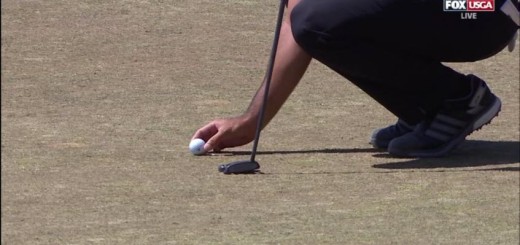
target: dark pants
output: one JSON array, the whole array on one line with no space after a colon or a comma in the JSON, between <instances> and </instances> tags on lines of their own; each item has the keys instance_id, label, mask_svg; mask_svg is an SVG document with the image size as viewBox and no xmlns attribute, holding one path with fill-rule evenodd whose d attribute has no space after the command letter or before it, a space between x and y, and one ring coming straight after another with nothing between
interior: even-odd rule
<instances>
[{"instance_id":1,"label":"dark pants","mask_svg":"<svg viewBox=\"0 0 520 245\"><path fill-rule=\"evenodd\" d=\"M495 12L478 12L476 20L461 19L461 12L443 12L443 0L302 0L293 10L291 17L293 35L297 43L314 58L318 60L348 79L367 93L395 115L409 123L415 124L436 113L443 101L469 92L469 82L467 77L445 66L440 62L468 62L480 60L492 56L503 49L519 27L498 9L505 0L495 0Z\"/></svg>"}]
</instances>

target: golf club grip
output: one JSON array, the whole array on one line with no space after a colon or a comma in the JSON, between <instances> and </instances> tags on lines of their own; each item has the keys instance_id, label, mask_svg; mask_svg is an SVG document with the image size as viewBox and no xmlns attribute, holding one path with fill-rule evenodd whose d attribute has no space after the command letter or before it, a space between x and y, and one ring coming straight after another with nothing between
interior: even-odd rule
<instances>
[{"instance_id":1,"label":"golf club grip","mask_svg":"<svg viewBox=\"0 0 520 245\"><path fill-rule=\"evenodd\" d=\"M266 74L266 79L265 83L264 94L262 104L260 110L260 114L257 122L257 126L250 160L251 162L255 162L255 158L258 146L259 139L262 126L264 119L266 106L268 99L268 95L274 66L277 50L282 23L284 14L284 10L287 2L287 0L280 0L280 2L273 42L270 56L268 64L268 68Z\"/></svg>"}]
</instances>

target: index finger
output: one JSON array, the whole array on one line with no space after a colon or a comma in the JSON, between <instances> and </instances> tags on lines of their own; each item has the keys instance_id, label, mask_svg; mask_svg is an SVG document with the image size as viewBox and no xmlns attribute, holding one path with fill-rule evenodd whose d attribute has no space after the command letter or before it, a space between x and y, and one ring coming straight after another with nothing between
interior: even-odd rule
<instances>
[{"instance_id":1,"label":"index finger","mask_svg":"<svg viewBox=\"0 0 520 245\"><path fill-rule=\"evenodd\" d=\"M216 134L218 133L218 129L214 123L213 122L208 124L196 131L194 135L192 136L192 140L198 138L203 140L206 142L212 137Z\"/></svg>"}]
</instances>

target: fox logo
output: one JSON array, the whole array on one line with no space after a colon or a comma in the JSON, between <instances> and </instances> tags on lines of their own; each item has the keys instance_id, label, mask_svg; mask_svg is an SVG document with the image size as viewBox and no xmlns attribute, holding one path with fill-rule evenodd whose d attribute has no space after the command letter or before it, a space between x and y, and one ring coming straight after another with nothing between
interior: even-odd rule
<instances>
[{"instance_id":1,"label":"fox logo","mask_svg":"<svg viewBox=\"0 0 520 245\"><path fill-rule=\"evenodd\" d=\"M463 11L467 10L467 1L465 0L445 0L444 3L444 10L447 11Z\"/></svg>"}]
</instances>

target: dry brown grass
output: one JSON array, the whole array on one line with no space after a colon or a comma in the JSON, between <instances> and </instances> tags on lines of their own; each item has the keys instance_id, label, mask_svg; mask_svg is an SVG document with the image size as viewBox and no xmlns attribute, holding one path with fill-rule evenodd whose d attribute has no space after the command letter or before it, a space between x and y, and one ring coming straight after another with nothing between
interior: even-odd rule
<instances>
[{"instance_id":1,"label":"dry brown grass","mask_svg":"<svg viewBox=\"0 0 520 245\"><path fill-rule=\"evenodd\" d=\"M277 7L275 1L139 0L132 1L98 0L46 1L4 0L2 7L2 244L441 244L519 244L519 55L503 52L495 57L477 63L452 65L465 72L472 71L483 77L503 100L503 112L493 123L470 136L468 141L447 158L426 160L389 158L386 154L371 149L366 142L371 130L394 121L393 117L356 88L318 63L313 63L309 72L281 112L262 134L258 158L265 174L226 176L215 171L219 164L246 158L251 145L231 150L231 154L197 157L190 155L187 149L190 137L197 128L213 118L235 115L245 109L263 74L269 50Z\"/></svg>"}]
</instances>

